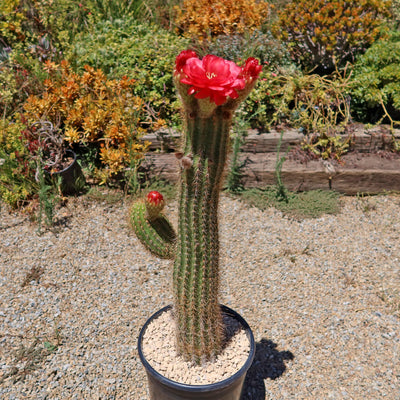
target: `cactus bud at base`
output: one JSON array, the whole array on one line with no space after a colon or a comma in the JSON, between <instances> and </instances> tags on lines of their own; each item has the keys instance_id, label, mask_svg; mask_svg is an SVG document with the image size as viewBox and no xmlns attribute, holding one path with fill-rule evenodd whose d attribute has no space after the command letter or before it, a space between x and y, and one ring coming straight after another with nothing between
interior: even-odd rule
<instances>
[{"instance_id":1,"label":"cactus bud at base","mask_svg":"<svg viewBox=\"0 0 400 400\"><path fill-rule=\"evenodd\" d=\"M152 220L158 217L164 208L165 204L164 198L163 198L162 194L157 191L152 191L147 194L147 195L145 199L145 202L148 218Z\"/></svg>"}]
</instances>

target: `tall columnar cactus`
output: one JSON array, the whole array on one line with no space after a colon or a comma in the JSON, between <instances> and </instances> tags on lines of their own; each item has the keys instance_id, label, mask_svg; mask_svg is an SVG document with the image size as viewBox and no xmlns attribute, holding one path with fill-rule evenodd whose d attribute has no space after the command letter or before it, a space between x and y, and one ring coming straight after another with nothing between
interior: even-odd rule
<instances>
[{"instance_id":1,"label":"tall columnar cactus","mask_svg":"<svg viewBox=\"0 0 400 400\"><path fill-rule=\"evenodd\" d=\"M218 300L219 290L219 252L218 211L219 195L229 147L229 134L234 111L247 96L255 84L261 70L257 60L249 58L242 68L234 63L212 55L206 55L201 61L193 51L188 50L183 52L177 57L174 75L175 83L183 102L186 127L182 152L176 154L181 168L178 230L176 238L170 225L160 210L151 215L151 207L147 198L147 207L139 202L132 207L131 219L137 235L147 247L157 255L168 258L174 258L173 286L174 290L174 313L177 325L177 342L178 350L184 358L198 363L214 358L221 350L223 343L222 319Z\"/></svg>"}]
</instances>

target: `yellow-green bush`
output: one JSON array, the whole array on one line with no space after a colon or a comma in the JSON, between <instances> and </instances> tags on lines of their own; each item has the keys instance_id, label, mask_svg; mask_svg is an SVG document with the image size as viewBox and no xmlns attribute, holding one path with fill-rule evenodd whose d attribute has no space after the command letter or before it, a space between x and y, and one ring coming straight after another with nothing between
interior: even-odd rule
<instances>
[{"instance_id":1,"label":"yellow-green bush","mask_svg":"<svg viewBox=\"0 0 400 400\"><path fill-rule=\"evenodd\" d=\"M0 35L2 39L2 44L9 45L9 46L16 42L20 42L26 39L26 31L24 25L26 24L27 20L23 6L22 2L19 0L3 0L0 4Z\"/></svg>"},{"instance_id":2,"label":"yellow-green bush","mask_svg":"<svg viewBox=\"0 0 400 400\"><path fill-rule=\"evenodd\" d=\"M246 101L244 110L248 116L254 116L250 121L252 126L266 131L273 126L286 126L295 127L305 134L304 148L323 158L338 158L349 149L349 137L341 136L350 120L350 113L349 94L351 90L350 75L347 71L322 77L316 74L307 75L298 70L288 69L275 73L266 68L261 75L257 87Z\"/></svg>"},{"instance_id":3,"label":"yellow-green bush","mask_svg":"<svg viewBox=\"0 0 400 400\"><path fill-rule=\"evenodd\" d=\"M357 60L354 66L352 77L352 110L355 117L362 122L373 123L389 122L393 125L400 125L400 32L394 31L384 39L377 41L361 56Z\"/></svg>"},{"instance_id":4,"label":"yellow-green bush","mask_svg":"<svg viewBox=\"0 0 400 400\"><path fill-rule=\"evenodd\" d=\"M23 131L26 127L23 121L18 117L12 121L7 119L0 120L0 198L10 206L15 208L22 205L31 198L33 194L37 192L37 184L34 178L36 166L33 160L29 157L29 153L23 135Z\"/></svg>"},{"instance_id":5,"label":"yellow-green bush","mask_svg":"<svg viewBox=\"0 0 400 400\"><path fill-rule=\"evenodd\" d=\"M81 3L89 3L89 1L65 0L2 0L0 3L0 34L2 38L3 45L11 46L14 49L16 45L23 44L26 48L31 45L35 45L41 37L46 36L58 45L67 46L75 34L79 31L86 28L90 19L90 9Z\"/></svg>"},{"instance_id":6,"label":"yellow-green bush","mask_svg":"<svg viewBox=\"0 0 400 400\"><path fill-rule=\"evenodd\" d=\"M285 8L278 13L278 19L273 28L277 37L286 42L293 58L303 66L310 69L317 68L322 72L331 72L337 66L343 65L348 60L353 61L355 56L366 48L378 37L384 18L390 15L391 0L361 0L357 1L345 0L296 0L287 4Z\"/></svg>"}]
</instances>

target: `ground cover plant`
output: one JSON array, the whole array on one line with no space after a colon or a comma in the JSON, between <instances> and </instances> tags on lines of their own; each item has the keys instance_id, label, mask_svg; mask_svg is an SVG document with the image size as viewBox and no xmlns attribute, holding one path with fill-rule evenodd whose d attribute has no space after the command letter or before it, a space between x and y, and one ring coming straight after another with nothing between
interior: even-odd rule
<instances>
[{"instance_id":1,"label":"ground cover plant","mask_svg":"<svg viewBox=\"0 0 400 400\"><path fill-rule=\"evenodd\" d=\"M333 191L315 190L299 193L286 191L284 199L282 198L278 186L270 186L265 188L251 188L243 190L240 194L240 199L249 205L264 210L270 207L273 207L279 210L287 217L301 220L304 218L318 218L325 214L335 214L340 211L340 197L338 193Z\"/></svg>"}]
</instances>

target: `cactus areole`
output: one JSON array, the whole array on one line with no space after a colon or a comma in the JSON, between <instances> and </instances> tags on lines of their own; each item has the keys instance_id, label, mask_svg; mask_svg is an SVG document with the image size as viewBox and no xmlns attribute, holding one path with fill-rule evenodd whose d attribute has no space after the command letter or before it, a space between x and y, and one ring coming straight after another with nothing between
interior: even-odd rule
<instances>
[{"instance_id":1,"label":"cactus areole","mask_svg":"<svg viewBox=\"0 0 400 400\"><path fill-rule=\"evenodd\" d=\"M212 55L208 55L201 59L191 50L186 50L177 55L174 73L174 81L184 106L185 130L182 152L176 154L181 168L178 227L176 237L173 242L171 232L167 236L170 240L168 253L174 260L173 285L174 293L174 313L177 325L177 342L178 350L183 357L198 364L215 358L222 349L224 336L221 311L218 298L220 277L219 261L218 205L221 185L229 147L229 134L234 112L251 91L261 71L261 67L256 59L250 57L241 68L233 62ZM147 241L143 239L144 235L140 231L145 221L138 215L140 207L136 205L131 214L133 225L138 236L151 251L151 241L156 242L164 240L164 232L154 226L158 219L147 218ZM158 196L149 196L157 202ZM160 218L166 219L161 213Z\"/></svg>"}]
</instances>

